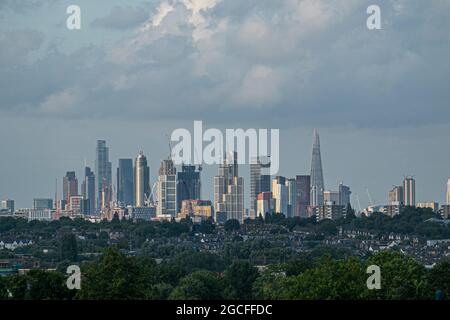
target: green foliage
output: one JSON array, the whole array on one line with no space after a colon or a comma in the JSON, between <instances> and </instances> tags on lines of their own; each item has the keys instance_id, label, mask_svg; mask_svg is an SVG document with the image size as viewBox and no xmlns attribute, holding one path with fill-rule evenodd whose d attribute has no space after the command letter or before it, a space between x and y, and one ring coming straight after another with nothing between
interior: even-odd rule
<instances>
[{"instance_id":1,"label":"green foliage","mask_svg":"<svg viewBox=\"0 0 450 320\"><path fill-rule=\"evenodd\" d=\"M69 234L65 234L62 236L61 243L60 251L61 255L61 260L77 261L78 255L78 251L77 242L74 234L70 233Z\"/></svg>"},{"instance_id":2,"label":"green foliage","mask_svg":"<svg viewBox=\"0 0 450 320\"><path fill-rule=\"evenodd\" d=\"M436 264L428 273L427 277L429 285L431 290L436 294L437 290L441 292L443 296L443 299L450 300L450 259L447 259Z\"/></svg>"},{"instance_id":3,"label":"green foliage","mask_svg":"<svg viewBox=\"0 0 450 320\"><path fill-rule=\"evenodd\" d=\"M247 300L252 298L252 290L253 284L258 276L258 270L247 261L235 261L231 266L226 269L224 279L228 298L235 299L243 300Z\"/></svg>"},{"instance_id":4,"label":"green foliage","mask_svg":"<svg viewBox=\"0 0 450 320\"><path fill-rule=\"evenodd\" d=\"M211 234L215 233L215 225L213 220L212 219L209 219L202 221L200 224L195 226L193 230L195 232L199 232L205 234Z\"/></svg>"},{"instance_id":5,"label":"green foliage","mask_svg":"<svg viewBox=\"0 0 450 320\"><path fill-rule=\"evenodd\" d=\"M450 229L449 225L443 225L427 221L429 218L440 218L440 216L429 209L406 207L401 214L393 217L390 217L381 213L375 213L368 217L364 217L353 219L349 222L342 223L354 229L367 230L379 233L397 233L420 236L429 239L441 239L450 238Z\"/></svg>"},{"instance_id":6,"label":"green foliage","mask_svg":"<svg viewBox=\"0 0 450 320\"><path fill-rule=\"evenodd\" d=\"M27 277L22 275L16 275L9 276L6 281L7 283L7 287L10 292L12 296L12 299L17 300L23 300L27 298L27 289L28 291Z\"/></svg>"},{"instance_id":7,"label":"green foliage","mask_svg":"<svg viewBox=\"0 0 450 320\"><path fill-rule=\"evenodd\" d=\"M236 231L240 229L240 224L238 220L234 219L229 219L231 220L227 220L224 226L225 231L230 232Z\"/></svg>"},{"instance_id":8,"label":"green foliage","mask_svg":"<svg viewBox=\"0 0 450 320\"><path fill-rule=\"evenodd\" d=\"M141 299L143 286L141 279L139 266L134 258L128 258L122 254L115 248L108 248L98 261L88 264L82 268L82 284L81 289L78 294L78 298L92 300L107 300L130 299Z\"/></svg>"},{"instance_id":9,"label":"green foliage","mask_svg":"<svg viewBox=\"0 0 450 320\"><path fill-rule=\"evenodd\" d=\"M181 267L185 274L191 273L191 272L199 270L207 270L212 271L219 272L223 271L226 267L226 263L223 258L222 258L216 254L205 252L197 252L187 251L175 257L172 261L172 263Z\"/></svg>"},{"instance_id":10,"label":"green foliage","mask_svg":"<svg viewBox=\"0 0 450 320\"><path fill-rule=\"evenodd\" d=\"M4 300L8 299L8 292L7 288L6 279L0 277L0 300Z\"/></svg>"},{"instance_id":11,"label":"green foliage","mask_svg":"<svg viewBox=\"0 0 450 320\"><path fill-rule=\"evenodd\" d=\"M361 299L367 289L365 285L366 277L363 267L360 261L354 258L339 261L333 260L329 257L325 257L316 268L309 269L297 276L289 282L291 285L283 290L282 298L287 299L303 299L338 300Z\"/></svg>"},{"instance_id":12,"label":"green foliage","mask_svg":"<svg viewBox=\"0 0 450 320\"><path fill-rule=\"evenodd\" d=\"M222 281L215 273L208 271L197 271L180 280L179 284L172 292L169 297L169 299L174 300L219 300L224 298L223 293L223 286Z\"/></svg>"},{"instance_id":13,"label":"green foliage","mask_svg":"<svg viewBox=\"0 0 450 320\"><path fill-rule=\"evenodd\" d=\"M65 300L72 299L73 293L66 287L66 279L64 275L58 272L41 270L30 270L26 275L13 275L3 280L7 290L11 294L10 299L19 300Z\"/></svg>"},{"instance_id":14,"label":"green foliage","mask_svg":"<svg viewBox=\"0 0 450 320\"><path fill-rule=\"evenodd\" d=\"M412 258L397 252L387 251L382 251L369 258L367 262L367 266L372 265L376 265L380 267L381 271L381 290L371 290L369 294L369 299L407 300L430 298L430 293L427 281L427 271L424 266L419 263Z\"/></svg>"},{"instance_id":15,"label":"green foliage","mask_svg":"<svg viewBox=\"0 0 450 320\"><path fill-rule=\"evenodd\" d=\"M298 257L292 260L287 262L284 266L284 270L285 270L287 276L295 276L300 274L313 267L313 263L312 260L305 256L301 256L303 257Z\"/></svg>"},{"instance_id":16,"label":"green foliage","mask_svg":"<svg viewBox=\"0 0 450 320\"><path fill-rule=\"evenodd\" d=\"M26 277L28 281L27 284L28 289L27 292L27 298L33 300L53 300L70 299L72 294L69 289L67 289L65 277L60 273L51 271L51 272L40 270L30 270Z\"/></svg>"}]
</instances>

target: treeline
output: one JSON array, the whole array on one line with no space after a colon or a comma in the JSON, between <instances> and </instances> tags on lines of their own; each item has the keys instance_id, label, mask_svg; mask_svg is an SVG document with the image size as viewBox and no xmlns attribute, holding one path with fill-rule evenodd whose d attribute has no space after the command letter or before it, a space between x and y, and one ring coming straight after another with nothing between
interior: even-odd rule
<instances>
[{"instance_id":1,"label":"treeline","mask_svg":"<svg viewBox=\"0 0 450 320\"><path fill-rule=\"evenodd\" d=\"M443 261L429 270L413 259L398 252L387 251L376 254L363 261L354 257L334 259L329 253L315 258L308 254L302 254L285 263L271 266L261 272L247 260L235 260L231 263L216 254L208 253L187 253L159 263L154 259L147 257L135 257L123 255L117 248L108 248L98 260L81 265L81 290L68 290L65 283L67 279L63 273L34 270L25 275L16 275L0 278L0 299L64 299L99 300L184 299L193 300L226 299L246 300L253 299L343 299L347 300L388 299L450 299L450 260ZM370 265L378 265L381 271L381 290L368 290L366 284L368 276L365 269Z\"/></svg>"},{"instance_id":2,"label":"treeline","mask_svg":"<svg viewBox=\"0 0 450 320\"><path fill-rule=\"evenodd\" d=\"M400 214L393 217L377 212L368 217L364 216L360 217L356 217L351 207L347 212L347 216L337 220L323 220L319 222L313 217L307 219L303 218L287 218L281 214L272 213L268 214L263 218L261 217L254 220L245 220L249 224L260 224L267 223L276 224L284 226L291 231L295 228L302 228L326 235L337 235L339 228L368 231L377 234L387 234L391 233L408 235L431 239L450 239L450 224L440 224L435 222L427 221L432 218L441 219L440 215L435 213L430 209L422 208L406 207Z\"/></svg>"},{"instance_id":3,"label":"treeline","mask_svg":"<svg viewBox=\"0 0 450 320\"><path fill-rule=\"evenodd\" d=\"M283 214L271 213L253 220L248 219L243 222L247 225L270 224L284 226L286 231L291 231L295 228L302 228L326 235L336 235L339 227L369 231L380 234L393 233L412 235L434 239L450 238L450 226L427 221L431 218L441 218L430 209L406 207L401 214L392 218L380 213L375 213L368 217L355 217L354 212L350 206L345 217L334 221L330 220L316 221L315 217L307 218L286 218ZM7 235L11 236L28 233L38 239L49 239L60 233L75 229L83 234L88 234L103 229L119 232L133 236L134 246L140 246L148 237L176 237L186 234L203 233L208 234L217 233L218 229L212 220L204 221L200 224L195 224L189 219L183 219L179 222L171 221L141 221L137 223L130 221L121 221L114 219L110 222L105 220L98 224L79 219L62 218L56 221L47 222L35 221L28 222L24 219L6 218L0 218L0 235ZM224 231L231 232L240 229L239 221L234 220L228 220L224 227Z\"/></svg>"}]
</instances>

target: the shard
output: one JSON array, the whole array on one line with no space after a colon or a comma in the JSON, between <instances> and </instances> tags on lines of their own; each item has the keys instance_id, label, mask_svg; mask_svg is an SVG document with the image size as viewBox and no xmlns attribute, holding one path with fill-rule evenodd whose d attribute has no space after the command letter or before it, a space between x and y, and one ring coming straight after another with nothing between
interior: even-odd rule
<instances>
[{"instance_id":1,"label":"the shard","mask_svg":"<svg viewBox=\"0 0 450 320\"><path fill-rule=\"evenodd\" d=\"M323 176L321 156L320 147L320 142L318 133L316 129L314 129L313 136L312 161L311 159L311 190L310 188L311 195L310 202L311 206L320 206L324 204L324 181Z\"/></svg>"}]
</instances>

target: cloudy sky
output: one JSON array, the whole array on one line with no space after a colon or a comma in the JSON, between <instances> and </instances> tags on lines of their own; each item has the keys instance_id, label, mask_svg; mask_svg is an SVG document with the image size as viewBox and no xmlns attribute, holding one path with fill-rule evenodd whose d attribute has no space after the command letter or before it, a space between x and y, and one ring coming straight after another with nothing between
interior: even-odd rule
<instances>
[{"instance_id":1,"label":"cloudy sky","mask_svg":"<svg viewBox=\"0 0 450 320\"><path fill-rule=\"evenodd\" d=\"M0 198L15 198L18 206L29 207L34 197L53 197L56 177L60 185L65 171L74 170L81 176L84 161L93 166L96 139L107 139L114 167L118 158L134 157L141 148L149 158L153 182L160 162L169 152L167 137L176 128L192 129L194 120L202 120L205 127L230 128L280 128L281 175L290 176L309 173L313 127L320 132L326 189L335 189L340 180L351 186L354 195L358 194L363 208L368 202L366 187L377 203L385 203L389 189L409 173L417 178L417 199L444 202L446 180L450 175L450 1L392 0L365 1L357 0L128 0L0 0ZM366 8L374 2L381 7L382 30L368 30ZM66 8L73 3L81 7L81 30L68 30ZM211 181L217 169L209 166L203 173L203 197L212 198Z\"/></svg>"}]
</instances>

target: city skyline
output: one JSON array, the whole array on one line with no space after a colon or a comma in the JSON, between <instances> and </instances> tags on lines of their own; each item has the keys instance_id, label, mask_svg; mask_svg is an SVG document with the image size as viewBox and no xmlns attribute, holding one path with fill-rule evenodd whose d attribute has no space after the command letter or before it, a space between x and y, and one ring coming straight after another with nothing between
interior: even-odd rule
<instances>
[{"instance_id":1,"label":"city skyline","mask_svg":"<svg viewBox=\"0 0 450 320\"><path fill-rule=\"evenodd\" d=\"M140 151L134 166L131 159L119 159L115 178L116 184L112 183L108 189L110 200L123 205L133 205L137 207L142 207L155 202L157 215L164 215L167 210L165 200L158 204L158 195L167 194L167 191L161 192L168 184L167 177L173 176L169 183L173 193L170 205L173 209L168 214L174 217L181 211L181 200L200 200L200 176L203 166L199 166L197 172L195 166L183 165L177 175L176 168L170 159L163 160L159 169L157 180L152 188L150 184L150 171L147 164L147 160L142 151ZM302 195L305 191L300 180L311 177L298 175L294 178L281 176L272 176L272 187L267 190L260 190L263 194L271 191L273 195L274 209L284 213L288 216L305 216L304 209L302 214L301 206L308 207ZM83 197L85 201L82 206L87 206L86 213L98 212L90 209L94 200L90 196L94 191L91 186L95 181L95 173L88 167L84 167L84 177L82 178L80 192L78 192L78 181L75 171L67 171L63 178L62 191L62 197L58 195L60 190L56 190L54 201L64 200L64 204L71 208L72 195L75 202L79 196ZM416 201L415 180L413 176L404 176L402 184L386 191L386 201L374 203L367 187L366 189L369 200L368 207L387 204L388 212L399 212L399 208L393 209L390 207L398 205L415 205L417 202L419 207L435 203L442 205L449 204L445 201L439 203L433 199L421 201ZM138 173L135 169L142 167L144 171L144 184L149 186L139 203L128 195L127 204L120 200L122 192L119 186L122 182L120 176L124 170L129 171L127 175L133 174L132 180L136 178ZM242 217L246 216L245 210L249 216L256 216L251 206L253 182L262 172L263 168L268 169L269 165L261 165L259 159L255 160L248 165L239 167L246 167L250 172L250 186L245 189L240 185L236 190L244 190L240 197L244 199L244 207ZM332 186L324 186L322 194L322 204L332 203L345 206L349 203L351 192L349 187L340 181L338 191L332 191ZM323 176L320 155L319 133L314 128L313 133L313 141L311 149L311 173L320 169L319 176ZM238 178L238 165L236 161L238 152L232 152L232 159L229 154L224 158L227 162L219 167L219 175L224 175L226 181L228 176ZM105 140L98 140L95 154L99 157L99 148L102 159L109 159L109 149ZM198 179L187 193L193 193L193 198L180 194L181 184L185 183L184 190L188 185L190 179ZM312 204L317 196L313 191L313 181L309 180L310 194L308 200L313 207L318 207ZM33 197L33 208L36 208L36 201L43 202L50 198L41 198ZM103 209L111 205L103 203L105 195L103 191L99 200ZM132 182L127 181L129 189L133 185L133 192L137 192L140 187ZM360 205L360 201L358 197L353 203L354 208ZM450 182L450 177L447 183L446 196L448 197ZM156 188L156 202L153 198L153 188ZM218 208L218 201L214 200L216 208ZM319 168L313 169L317 166L316 161L319 161ZM208 200L217 199L216 195ZM107 167L113 166L111 163L107 163ZM223 189L228 190L228 183ZM314 214L309 211L306 215ZM254 166L259 163L258 169ZM231 180L229 184L234 185ZM197 176L192 176L193 172Z\"/></svg>"}]
</instances>

